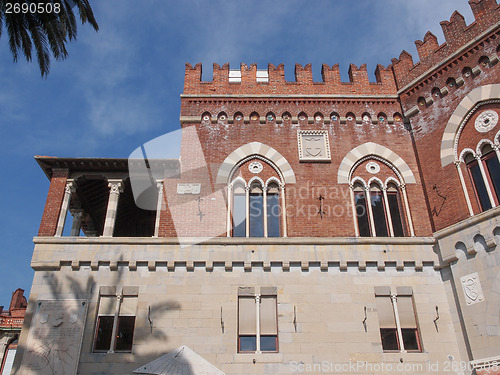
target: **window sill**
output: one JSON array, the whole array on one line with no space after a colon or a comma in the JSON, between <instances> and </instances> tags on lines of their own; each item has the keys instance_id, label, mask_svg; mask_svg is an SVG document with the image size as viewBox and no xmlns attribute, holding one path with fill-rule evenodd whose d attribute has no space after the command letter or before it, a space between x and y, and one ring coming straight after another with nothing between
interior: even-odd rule
<instances>
[{"instance_id":1,"label":"window sill","mask_svg":"<svg viewBox=\"0 0 500 375\"><path fill-rule=\"evenodd\" d=\"M234 356L234 363L281 363L283 360L283 354L278 352L266 352L258 353L247 352L243 353L236 353Z\"/></svg>"}]
</instances>

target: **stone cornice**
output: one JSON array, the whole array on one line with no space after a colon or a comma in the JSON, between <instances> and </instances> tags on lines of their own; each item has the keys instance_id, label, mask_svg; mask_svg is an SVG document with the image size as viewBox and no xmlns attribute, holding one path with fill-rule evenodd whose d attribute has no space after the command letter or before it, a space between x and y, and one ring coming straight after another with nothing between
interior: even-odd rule
<instances>
[{"instance_id":1,"label":"stone cornice","mask_svg":"<svg viewBox=\"0 0 500 375\"><path fill-rule=\"evenodd\" d=\"M195 245L281 245L405 245L409 246L414 245L434 245L436 240L432 237L323 237L301 237L245 238L225 237L203 238L187 238L159 237L34 237L33 242L36 244L94 244L98 245L103 244L132 245L180 245L184 246Z\"/></svg>"}]
</instances>

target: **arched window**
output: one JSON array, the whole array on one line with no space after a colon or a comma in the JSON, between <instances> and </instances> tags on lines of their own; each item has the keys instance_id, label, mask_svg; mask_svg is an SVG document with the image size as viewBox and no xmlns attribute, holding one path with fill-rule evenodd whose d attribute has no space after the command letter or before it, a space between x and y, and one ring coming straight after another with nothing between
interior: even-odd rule
<instances>
[{"instance_id":1,"label":"arched window","mask_svg":"<svg viewBox=\"0 0 500 375\"><path fill-rule=\"evenodd\" d=\"M284 210L283 206L284 202L283 192L284 186L277 177L270 177L265 184L262 179L253 177L247 184L241 176L233 180L229 187L230 195L232 198L230 201L230 210L228 213L228 221L231 225L228 228L228 236L239 237L280 237L286 235L286 231L283 214Z\"/></svg>"},{"instance_id":2,"label":"arched window","mask_svg":"<svg viewBox=\"0 0 500 375\"><path fill-rule=\"evenodd\" d=\"M387 201L389 208L393 233L395 237L404 237L405 233L403 222L403 216L401 200L398 187L395 183L389 183L387 186Z\"/></svg>"},{"instance_id":3,"label":"arched window","mask_svg":"<svg viewBox=\"0 0 500 375\"><path fill-rule=\"evenodd\" d=\"M481 151L482 155L483 155L481 159L484 163L486 167L485 170L487 175L488 181L493 187L492 191L494 195L496 205L500 204L499 203L500 197L500 164L496 153L488 142L483 147Z\"/></svg>"},{"instance_id":4,"label":"arched window","mask_svg":"<svg viewBox=\"0 0 500 375\"><path fill-rule=\"evenodd\" d=\"M365 188L360 182L354 184L353 188L355 205L359 232L359 235L363 237L369 237L371 236L368 210L366 202L366 195Z\"/></svg>"},{"instance_id":5,"label":"arched window","mask_svg":"<svg viewBox=\"0 0 500 375\"><path fill-rule=\"evenodd\" d=\"M376 183L372 183L370 187L370 200L374 223L375 229L374 235L381 237L386 237L389 235L387 221L386 212L386 208L384 202L384 198L382 188Z\"/></svg>"},{"instance_id":6,"label":"arched window","mask_svg":"<svg viewBox=\"0 0 500 375\"><path fill-rule=\"evenodd\" d=\"M401 237L406 235L407 231L405 220L405 216L403 212L404 207L400 193L401 189L398 182L389 177L384 186L380 180L371 181L369 189L361 178L355 178L352 188L357 228L357 235L364 237L376 236L379 237Z\"/></svg>"},{"instance_id":7,"label":"arched window","mask_svg":"<svg viewBox=\"0 0 500 375\"><path fill-rule=\"evenodd\" d=\"M475 194L482 211L485 211L495 206L499 206L500 190L500 163L496 152L492 147L490 143L485 143L482 147L479 154L474 156L472 152L469 152L462 158L466 165L469 176L474 188Z\"/></svg>"},{"instance_id":8,"label":"arched window","mask_svg":"<svg viewBox=\"0 0 500 375\"><path fill-rule=\"evenodd\" d=\"M267 192L267 237L280 237L280 215L281 211L280 202L279 191L279 187L277 183L274 182L268 185Z\"/></svg>"},{"instance_id":9,"label":"arched window","mask_svg":"<svg viewBox=\"0 0 500 375\"><path fill-rule=\"evenodd\" d=\"M249 211L250 237L264 237L264 221L263 190L263 186L258 182L256 181L252 183L250 188L249 201Z\"/></svg>"},{"instance_id":10,"label":"arched window","mask_svg":"<svg viewBox=\"0 0 500 375\"><path fill-rule=\"evenodd\" d=\"M246 193L244 184L238 181L233 187L233 210L232 214L233 226L233 237L246 237Z\"/></svg>"}]
</instances>

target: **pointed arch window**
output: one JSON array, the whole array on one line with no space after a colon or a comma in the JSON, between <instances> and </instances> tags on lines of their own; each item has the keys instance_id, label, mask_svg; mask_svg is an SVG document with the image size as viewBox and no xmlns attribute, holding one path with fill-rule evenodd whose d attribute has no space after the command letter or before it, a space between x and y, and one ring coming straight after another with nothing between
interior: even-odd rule
<instances>
[{"instance_id":1,"label":"pointed arch window","mask_svg":"<svg viewBox=\"0 0 500 375\"><path fill-rule=\"evenodd\" d=\"M234 185L233 190L233 210L232 214L233 226L233 237L246 237L246 192L244 184L239 182Z\"/></svg>"},{"instance_id":2,"label":"pointed arch window","mask_svg":"<svg viewBox=\"0 0 500 375\"><path fill-rule=\"evenodd\" d=\"M267 230L267 237L280 237L280 214L281 206L280 208L279 185L274 182L268 185L267 192Z\"/></svg>"},{"instance_id":3,"label":"pointed arch window","mask_svg":"<svg viewBox=\"0 0 500 375\"><path fill-rule=\"evenodd\" d=\"M492 206L488 194L486 185L482 176L480 165L478 160L470 153L464 158L466 164L469 175L474 187L474 189L482 211L489 210Z\"/></svg>"},{"instance_id":4,"label":"pointed arch window","mask_svg":"<svg viewBox=\"0 0 500 375\"><path fill-rule=\"evenodd\" d=\"M469 149L464 155L462 159L466 166L467 171L472 184L476 198L480 207L481 211L485 211L491 208L499 205L500 195L500 165L498 156L498 152L489 142L485 142L479 151L480 143L478 146L478 155ZM464 193L466 193L465 185L463 185Z\"/></svg>"},{"instance_id":5,"label":"pointed arch window","mask_svg":"<svg viewBox=\"0 0 500 375\"><path fill-rule=\"evenodd\" d=\"M382 237L386 237L389 235L387 222L386 209L384 202L384 198L383 194L382 189L377 183L373 183L370 187L370 200L376 236Z\"/></svg>"},{"instance_id":6,"label":"pointed arch window","mask_svg":"<svg viewBox=\"0 0 500 375\"><path fill-rule=\"evenodd\" d=\"M366 202L366 194L364 186L360 183L356 183L353 188L356 213L359 233L360 236L365 237L369 237L371 236L368 210Z\"/></svg>"},{"instance_id":7,"label":"pointed arch window","mask_svg":"<svg viewBox=\"0 0 500 375\"><path fill-rule=\"evenodd\" d=\"M377 236L378 237L401 237L407 235L407 230L403 208L404 208L400 194L401 186L391 178L382 186L382 182L374 182L370 183L369 187L360 179L352 185L352 189L353 207L355 214L357 228L356 235L363 237Z\"/></svg>"},{"instance_id":8,"label":"pointed arch window","mask_svg":"<svg viewBox=\"0 0 500 375\"><path fill-rule=\"evenodd\" d=\"M405 236L405 229L403 223L403 218L404 216L402 210L401 198L399 192L399 190L395 183L389 183L387 187L387 201L389 209L393 231L395 237L401 237Z\"/></svg>"},{"instance_id":9,"label":"pointed arch window","mask_svg":"<svg viewBox=\"0 0 500 375\"><path fill-rule=\"evenodd\" d=\"M284 220L283 214L284 198L283 194L284 186L277 178L272 177L264 184L261 179L252 179L248 185L241 177L239 177L229 185L229 190L232 197L228 214L228 221L231 225L228 229L228 236L239 237L279 237L285 235Z\"/></svg>"},{"instance_id":10,"label":"pointed arch window","mask_svg":"<svg viewBox=\"0 0 500 375\"><path fill-rule=\"evenodd\" d=\"M264 197L263 190L263 186L258 182L253 182L250 188L249 201L249 209L250 231L250 237L264 237L264 208L263 201Z\"/></svg>"},{"instance_id":11,"label":"pointed arch window","mask_svg":"<svg viewBox=\"0 0 500 375\"><path fill-rule=\"evenodd\" d=\"M483 156L481 158L485 165L485 170L487 177L488 183L492 186L496 205L500 204L499 203L500 191L500 164L497 156L494 149L492 148L490 144L485 144L482 149L481 152Z\"/></svg>"}]
</instances>

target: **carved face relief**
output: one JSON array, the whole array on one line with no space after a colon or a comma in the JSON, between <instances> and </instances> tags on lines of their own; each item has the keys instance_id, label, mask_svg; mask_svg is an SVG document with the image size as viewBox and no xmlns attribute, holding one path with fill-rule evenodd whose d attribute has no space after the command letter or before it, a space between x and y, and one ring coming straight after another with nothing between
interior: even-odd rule
<instances>
[{"instance_id":1,"label":"carved face relief","mask_svg":"<svg viewBox=\"0 0 500 375\"><path fill-rule=\"evenodd\" d=\"M498 114L496 111L492 110L485 110L476 118L475 123L475 128L478 132L483 133L487 132L494 128L498 122Z\"/></svg>"}]
</instances>

